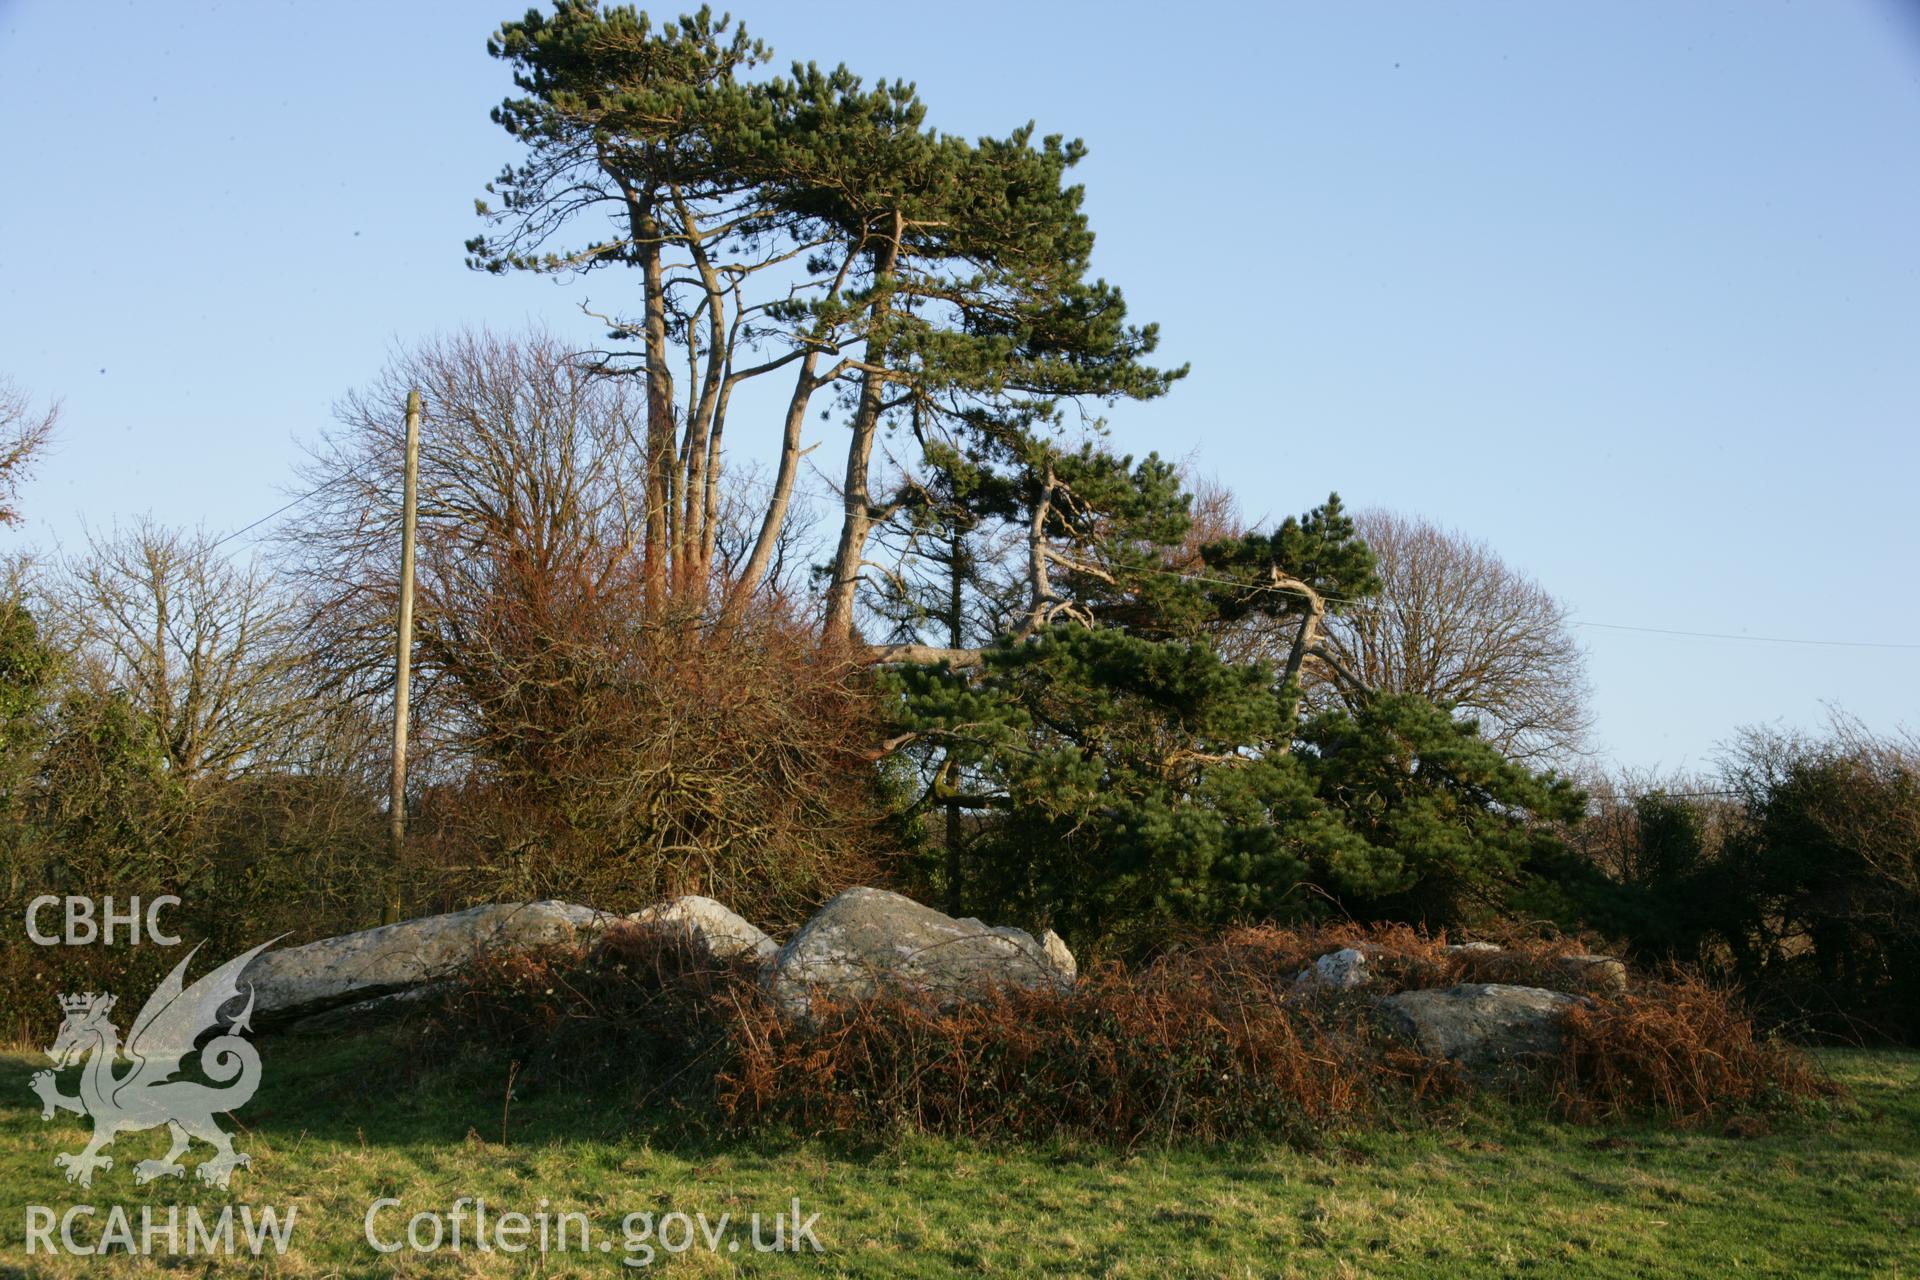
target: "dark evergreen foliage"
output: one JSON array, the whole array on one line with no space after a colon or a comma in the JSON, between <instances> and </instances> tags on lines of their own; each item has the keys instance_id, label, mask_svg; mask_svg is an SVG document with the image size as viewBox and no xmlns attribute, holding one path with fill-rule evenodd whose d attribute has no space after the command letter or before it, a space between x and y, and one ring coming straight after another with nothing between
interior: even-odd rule
<instances>
[{"instance_id":1,"label":"dark evergreen foliage","mask_svg":"<svg viewBox=\"0 0 1920 1280\"><path fill-rule=\"evenodd\" d=\"M1576 820L1583 798L1565 781L1518 768L1444 710L1414 697L1373 697L1353 710L1300 719L1297 681L1263 663L1229 662L1211 642L1220 627L1254 612L1305 621L1308 600L1292 582L1335 604L1373 589L1372 560L1335 499L1272 530L1208 548L1206 574L1168 572L1165 552L1185 535L1189 500L1170 467L1153 457L1138 464L1093 448L1037 455L1058 486L1041 522L1062 574L1050 581L1054 621L1028 633L1006 633L977 666L903 665L885 677L928 783L922 803L971 813L963 856L950 855L930 876L968 909L1048 922L1078 945L1133 950L1186 931L1248 920L1307 917L1332 911L1442 926L1494 914L1541 889L1540 875L1560 849L1556 824ZM1030 484L1015 519L1028 518L1039 488Z\"/></svg>"}]
</instances>

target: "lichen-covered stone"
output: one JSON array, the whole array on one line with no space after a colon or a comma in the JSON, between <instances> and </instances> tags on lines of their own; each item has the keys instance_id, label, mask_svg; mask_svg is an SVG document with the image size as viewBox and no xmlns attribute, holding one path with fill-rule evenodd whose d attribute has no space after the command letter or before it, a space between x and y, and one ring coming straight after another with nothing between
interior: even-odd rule
<instances>
[{"instance_id":1,"label":"lichen-covered stone","mask_svg":"<svg viewBox=\"0 0 1920 1280\"><path fill-rule=\"evenodd\" d=\"M647 908L628 917L635 924L679 933L718 960L746 956L762 963L770 961L779 951L779 944L761 930L714 899L697 895L688 895Z\"/></svg>"},{"instance_id":2,"label":"lichen-covered stone","mask_svg":"<svg viewBox=\"0 0 1920 1280\"><path fill-rule=\"evenodd\" d=\"M1316 985L1337 990L1353 990L1364 986L1370 979L1367 954L1358 948L1346 947L1319 957L1311 968L1301 971L1295 982L1301 985Z\"/></svg>"},{"instance_id":3,"label":"lichen-covered stone","mask_svg":"<svg viewBox=\"0 0 1920 1280\"><path fill-rule=\"evenodd\" d=\"M1616 957L1594 954L1580 954L1560 957L1557 962L1576 988L1591 992L1612 994L1626 991L1630 982L1626 965Z\"/></svg>"},{"instance_id":4,"label":"lichen-covered stone","mask_svg":"<svg viewBox=\"0 0 1920 1280\"><path fill-rule=\"evenodd\" d=\"M568 942L615 919L589 907L549 900L529 903L495 904L398 923L261 954L242 973L241 982L253 988L256 1014L269 1017L301 1017L331 1007L369 999L441 978L486 952Z\"/></svg>"},{"instance_id":5,"label":"lichen-covered stone","mask_svg":"<svg viewBox=\"0 0 1920 1280\"><path fill-rule=\"evenodd\" d=\"M1453 1060L1478 1076L1499 1076L1558 1050L1562 1042L1561 1014L1580 1001L1578 997L1541 988L1495 984L1461 984L1445 990L1418 990L1399 993L1381 1000L1378 1012L1387 1028L1431 1056Z\"/></svg>"},{"instance_id":6,"label":"lichen-covered stone","mask_svg":"<svg viewBox=\"0 0 1920 1280\"><path fill-rule=\"evenodd\" d=\"M896 893L864 887L847 890L822 906L778 953L768 973L768 987L785 1013L805 1016L816 1000L850 1001L889 991L919 994L946 1003L977 997L999 986L1064 989L1073 983L1073 971L1026 931L946 915Z\"/></svg>"},{"instance_id":7,"label":"lichen-covered stone","mask_svg":"<svg viewBox=\"0 0 1920 1280\"><path fill-rule=\"evenodd\" d=\"M1052 929L1045 930L1040 939L1043 950L1059 972L1063 974L1069 986L1077 979L1077 961L1061 937Z\"/></svg>"}]
</instances>

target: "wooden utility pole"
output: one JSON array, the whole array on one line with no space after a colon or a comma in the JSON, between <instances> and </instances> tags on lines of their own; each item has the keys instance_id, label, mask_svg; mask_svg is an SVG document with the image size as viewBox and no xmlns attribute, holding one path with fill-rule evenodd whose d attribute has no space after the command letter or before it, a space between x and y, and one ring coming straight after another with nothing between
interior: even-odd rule
<instances>
[{"instance_id":1,"label":"wooden utility pole","mask_svg":"<svg viewBox=\"0 0 1920 1280\"><path fill-rule=\"evenodd\" d=\"M966 532L961 523L961 514L955 511L949 535L949 598L947 604L948 639L950 647L957 650L965 644L963 593L967 550ZM962 909L962 814L958 798L949 798L946 804L947 911L957 917ZM943 765L946 786L957 796L960 777L950 757ZM915 412L917 429L918 405L916 401Z\"/></svg>"},{"instance_id":2,"label":"wooden utility pole","mask_svg":"<svg viewBox=\"0 0 1920 1280\"><path fill-rule=\"evenodd\" d=\"M398 600L394 705L394 733L391 776L388 884L382 914L382 923L397 923L401 908L402 866L406 829L406 795L415 549L416 498L421 397L417 390L407 393L401 562Z\"/></svg>"}]
</instances>

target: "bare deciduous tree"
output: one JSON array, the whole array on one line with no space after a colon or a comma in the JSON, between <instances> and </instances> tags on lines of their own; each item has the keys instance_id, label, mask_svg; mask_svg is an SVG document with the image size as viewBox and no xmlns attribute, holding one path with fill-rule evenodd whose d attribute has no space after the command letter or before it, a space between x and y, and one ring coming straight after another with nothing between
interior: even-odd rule
<instances>
[{"instance_id":1,"label":"bare deciduous tree","mask_svg":"<svg viewBox=\"0 0 1920 1280\"><path fill-rule=\"evenodd\" d=\"M43 411L35 412L26 393L9 380L0 378L0 524L17 523L21 517L14 505L19 486L26 477L34 461L51 438L58 419L58 405L51 405Z\"/></svg>"},{"instance_id":2,"label":"bare deciduous tree","mask_svg":"<svg viewBox=\"0 0 1920 1280\"><path fill-rule=\"evenodd\" d=\"M307 622L334 690L357 703L384 698L391 691L393 634L399 572L403 435L400 405L414 387L425 397L419 461L415 623L414 711L427 765L435 742L519 739L544 691L576 679L570 646L587 642L623 616L640 616L645 524L644 410L626 380L597 377L544 333L518 338L468 333L429 342L399 356L369 390L350 395L337 409L342 428L320 443L304 474L320 488L302 523L283 535L289 565L308 589Z\"/></svg>"},{"instance_id":3,"label":"bare deciduous tree","mask_svg":"<svg viewBox=\"0 0 1920 1280\"><path fill-rule=\"evenodd\" d=\"M874 734L870 702L855 672L817 657L800 624L771 601L729 610L708 592L661 602L649 581L645 388L603 375L544 336L510 339L471 334L429 343L400 356L372 388L339 406L341 428L320 444L306 473L320 488L301 525L283 535L289 567L307 584L306 627L333 696L382 715L390 704L398 569L403 399L416 386L425 400L419 459L411 790L417 819L407 854L424 878L464 899L567 892L638 905L671 891L714 892L785 919L863 868L874 774L859 750ZM715 512L716 577L757 545L753 507L731 504L723 481ZM780 537L761 584L776 589L792 546Z\"/></svg>"},{"instance_id":4,"label":"bare deciduous tree","mask_svg":"<svg viewBox=\"0 0 1920 1280\"><path fill-rule=\"evenodd\" d=\"M1510 567L1487 545L1419 518L1373 509L1355 517L1362 536L1375 555L1382 589L1376 596L1349 605L1329 621L1328 641L1333 653L1371 689L1418 694L1478 719L1484 735L1512 758L1536 764L1566 764L1582 754L1591 724L1584 654L1570 631L1568 608L1535 581ZM1340 697L1342 690L1328 683L1317 696Z\"/></svg>"},{"instance_id":5,"label":"bare deciduous tree","mask_svg":"<svg viewBox=\"0 0 1920 1280\"><path fill-rule=\"evenodd\" d=\"M302 651L287 601L263 567L226 560L210 534L172 531L144 519L127 532L92 537L88 552L70 562L50 589L70 644L82 662L81 677L124 694L135 711L151 722L171 774L186 786L282 767L294 759L314 707L301 682Z\"/></svg>"}]
</instances>

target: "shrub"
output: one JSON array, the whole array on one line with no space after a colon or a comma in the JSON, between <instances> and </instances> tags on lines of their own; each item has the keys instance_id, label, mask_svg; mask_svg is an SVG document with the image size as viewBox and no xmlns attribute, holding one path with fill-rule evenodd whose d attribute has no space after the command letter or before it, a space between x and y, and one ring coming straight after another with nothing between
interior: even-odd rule
<instances>
[{"instance_id":1,"label":"shrub","mask_svg":"<svg viewBox=\"0 0 1920 1280\"><path fill-rule=\"evenodd\" d=\"M1102 967L1069 994L1011 989L946 1010L896 995L820 1010L807 1022L785 1021L761 1005L719 1080L718 1105L730 1123L752 1127L775 1123L808 1132L857 1133L901 1127L940 1134L1031 1139L1068 1135L1132 1145L1145 1140L1223 1140L1265 1134L1305 1144L1332 1126L1386 1117L1425 1092L1445 1090L1452 1073L1387 1041L1349 1001L1276 998L1269 974L1185 956L1133 975L1117 966Z\"/></svg>"},{"instance_id":2,"label":"shrub","mask_svg":"<svg viewBox=\"0 0 1920 1280\"><path fill-rule=\"evenodd\" d=\"M476 764L459 783L425 796L411 836L419 885L411 909L557 897L626 912L687 892L711 895L770 925L795 923L840 888L877 881L894 826L867 744L878 734L865 671L825 655L797 623L770 612L698 628L639 630L576 647L580 668L542 695L551 705L477 748Z\"/></svg>"},{"instance_id":3,"label":"shrub","mask_svg":"<svg viewBox=\"0 0 1920 1280\"><path fill-rule=\"evenodd\" d=\"M413 1065L430 1072L458 1066L469 1052L512 1067L530 1082L597 1088L640 1111L662 1104L707 1112L711 1101L711 1064L724 1059L736 1011L755 986L745 963L716 962L677 935L621 925L608 929L594 942L486 955L471 964L408 1030Z\"/></svg>"},{"instance_id":4,"label":"shrub","mask_svg":"<svg viewBox=\"0 0 1920 1280\"><path fill-rule=\"evenodd\" d=\"M1774 1103L1832 1093L1835 1087L1815 1072L1803 1054L1778 1040L1756 1036L1752 1021L1734 1005L1727 992L1697 979L1685 979L1572 1010L1565 1017L1565 1046L1553 1069L1558 1110L1583 1122L1651 1112L1688 1126Z\"/></svg>"},{"instance_id":5,"label":"shrub","mask_svg":"<svg viewBox=\"0 0 1920 1280\"><path fill-rule=\"evenodd\" d=\"M57 997L78 992L106 992L121 995L120 1008L131 1018L144 998L185 954L185 949L147 946L36 946L24 939L24 925L16 920L0 945L0 1042L41 1046L51 1043L64 1016ZM55 913L49 912L42 919L50 926Z\"/></svg>"},{"instance_id":6,"label":"shrub","mask_svg":"<svg viewBox=\"0 0 1920 1280\"><path fill-rule=\"evenodd\" d=\"M638 1111L673 1111L697 1126L736 1132L782 1129L864 1137L898 1130L1028 1140L1067 1136L1126 1145L1271 1136L1306 1145L1343 1126L1404 1124L1448 1110L1469 1088L1450 1064L1425 1057L1382 1032L1371 1012L1375 995L1471 980L1567 986L1562 956L1581 949L1579 939L1519 940L1502 953L1455 952L1407 927L1243 928L1206 943L1178 947L1137 968L1100 965L1068 993L1009 989L946 1009L899 993L815 1010L805 1021L782 1018L747 964L716 964L672 938L622 927L589 946L489 958L471 969L420 1027L415 1058L431 1070L468 1045L525 1081L592 1087ZM1795 1052L1759 1040L1724 992L1686 981L1642 984L1641 993L1616 999L1599 995L1569 1021L1567 1047L1542 1073L1545 1092L1563 1114L1585 1119L1653 1112L1688 1122L1808 1097L1824 1087ZM1341 944L1365 947L1372 977L1367 989L1346 993L1293 982L1299 970Z\"/></svg>"},{"instance_id":7,"label":"shrub","mask_svg":"<svg viewBox=\"0 0 1920 1280\"><path fill-rule=\"evenodd\" d=\"M1920 1041L1920 739L1875 733L1839 714L1819 738L1753 730L1731 745L1712 798L1652 791L1615 796L1581 838L1598 872L1578 889L1589 921L1627 938L1635 956L1682 963L1738 982L1766 1023L1846 1040Z\"/></svg>"}]
</instances>

